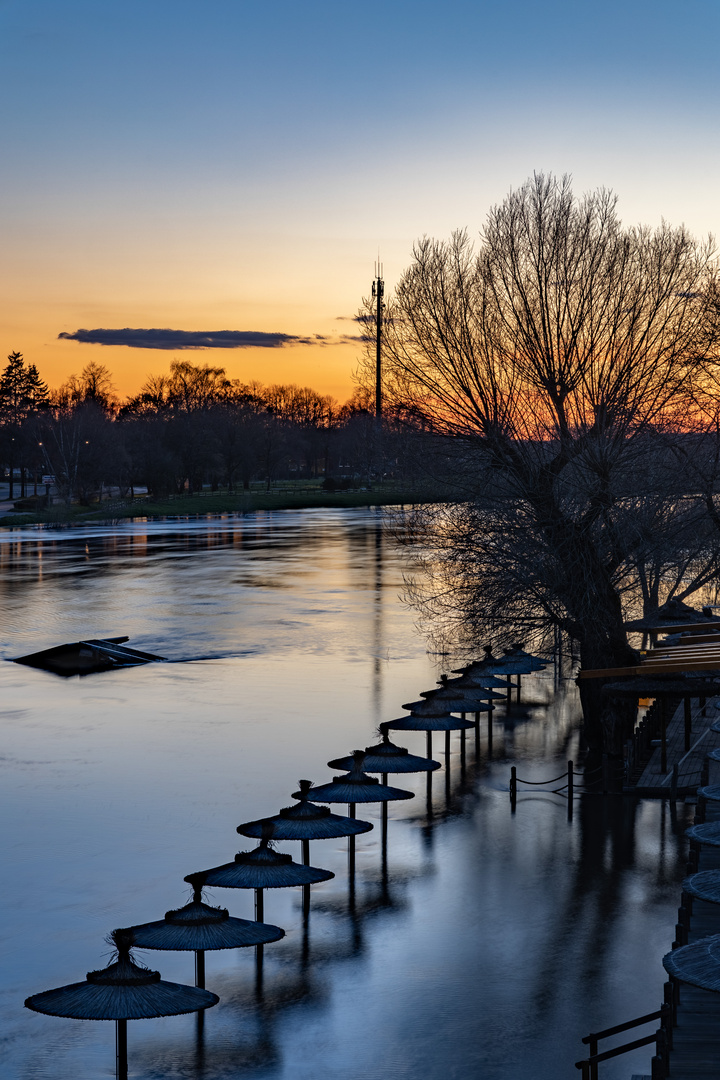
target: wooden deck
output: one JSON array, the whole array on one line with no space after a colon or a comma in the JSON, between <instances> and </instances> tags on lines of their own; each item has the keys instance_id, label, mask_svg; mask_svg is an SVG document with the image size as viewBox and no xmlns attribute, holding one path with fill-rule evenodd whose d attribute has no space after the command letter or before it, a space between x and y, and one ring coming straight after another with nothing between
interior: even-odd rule
<instances>
[{"instance_id":1,"label":"wooden deck","mask_svg":"<svg viewBox=\"0 0 720 1080\"><path fill-rule=\"evenodd\" d=\"M704 717L697 698L692 700L691 751L685 752L684 706L682 701L668 723L666 735L667 753L667 773L660 772L661 750L657 747L636 785L637 794L646 797L670 797L673 764L678 763L678 795L694 795L701 782L701 773L705 757L710 751L720 747L720 734L710 731L710 725L720 717L720 698L707 701ZM720 1071L716 1080L720 1080Z\"/></svg>"},{"instance_id":2,"label":"wooden deck","mask_svg":"<svg viewBox=\"0 0 720 1080\"><path fill-rule=\"evenodd\" d=\"M718 1080L720 1076L720 994L696 988L686 984L680 984L677 1024L673 1032L673 1048L670 1054L670 1073L672 1080ZM688 937L689 944L711 934L720 934L720 905L694 899ZM720 869L720 848L701 845L698 870ZM720 803L707 803L706 821L720 820Z\"/></svg>"}]
</instances>

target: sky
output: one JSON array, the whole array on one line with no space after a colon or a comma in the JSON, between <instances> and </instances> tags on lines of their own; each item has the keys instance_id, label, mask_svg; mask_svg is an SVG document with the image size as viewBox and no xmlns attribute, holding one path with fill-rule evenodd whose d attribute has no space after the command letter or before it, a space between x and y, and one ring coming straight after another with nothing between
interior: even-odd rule
<instances>
[{"instance_id":1,"label":"sky","mask_svg":"<svg viewBox=\"0 0 720 1080\"><path fill-rule=\"evenodd\" d=\"M473 0L389 0L378 4L285 0L0 0L0 357L20 350L53 388L94 360L109 367L120 396L137 393L148 374L165 373L175 358L224 367L232 379L299 383L346 400L361 349L353 316L370 287L379 251L388 293L410 261L413 242L424 235L442 238L460 226L477 236L489 209L536 171L572 175L577 194L602 186L614 189L625 224L685 223L695 235L720 234L717 47L720 40L720 6L716 0L592 2L585 0Z\"/></svg>"}]
</instances>

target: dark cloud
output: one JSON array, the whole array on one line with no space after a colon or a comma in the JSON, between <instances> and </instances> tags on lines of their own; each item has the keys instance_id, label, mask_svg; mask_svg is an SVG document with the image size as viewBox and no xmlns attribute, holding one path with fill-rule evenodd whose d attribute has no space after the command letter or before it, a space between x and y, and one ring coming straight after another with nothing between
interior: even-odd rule
<instances>
[{"instance_id":1,"label":"dark cloud","mask_svg":"<svg viewBox=\"0 0 720 1080\"><path fill-rule=\"evenodd\" d=\"M73 333L59 333L59 339L111 346L123 346L148 349L179 350L194 349L230 349L256 347L265 348L276 348L284 346L310 344L327 341L323 336L303 337L281 333L269 333L257 331L235 331L227 330L206 332L165 329L101 329L79 329Z\"/></svg>"}]
</instances>

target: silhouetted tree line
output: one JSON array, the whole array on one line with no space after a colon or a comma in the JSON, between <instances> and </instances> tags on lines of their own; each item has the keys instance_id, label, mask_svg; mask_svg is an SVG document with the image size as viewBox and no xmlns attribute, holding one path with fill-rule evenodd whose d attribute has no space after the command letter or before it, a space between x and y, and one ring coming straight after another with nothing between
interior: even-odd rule
<instances>
[{"instance_id":1,"label":"silhouetted tree line","mask_svg":"<svg viewBox=\"0 0 720 1080\"><path fill-rule=\"evenodd\" d=\"M107 368L93 361L51 394L35 368L17 352L11 354L0 378L0 459L10 480L11 498L19 484L21 497L37 489L37 476L52 475L61 496L85 502L115 488L123 495L145 486L153 497L197 491L208 485L234 491L261 480L268 488L279 479L325 479L328 489L369 484L387 478L411 483L415 474L412 428L389 415L380 439L373 413L361 389L341 408L333 397L296 385L269 385L228 379L224 368L174 360L167 375L150 376L138 395L120 403Z\"/></svg>"}]
</instances>

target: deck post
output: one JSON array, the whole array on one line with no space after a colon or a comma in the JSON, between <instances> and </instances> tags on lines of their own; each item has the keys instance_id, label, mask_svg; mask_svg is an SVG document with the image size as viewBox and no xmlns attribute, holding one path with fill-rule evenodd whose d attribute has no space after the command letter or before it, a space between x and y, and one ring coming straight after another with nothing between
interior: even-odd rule
<instances>
[{"instance_id":1,"label":"deck post","mask_svg":"<svg viewBox=\"0 0 720 1080\"><path fill-rule=\"evenodd\" d=\"M671 801L676 802L678 795L678 781L679 767L677 762L674 762L672 770L672 774L670 796Z\"/></svg>"},{"instance_id":2,"label":"deck post","mask_svg":"<svg viewBox=\"0 0 720 1080\"><path fill-rule=\"evenodd\" d=\"M661 764L660 771L663 775L667 773L667 702L665 696L661 700L660 712L661 716Z\"/></svg>"}]
</instances>

